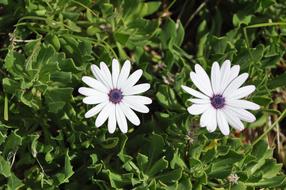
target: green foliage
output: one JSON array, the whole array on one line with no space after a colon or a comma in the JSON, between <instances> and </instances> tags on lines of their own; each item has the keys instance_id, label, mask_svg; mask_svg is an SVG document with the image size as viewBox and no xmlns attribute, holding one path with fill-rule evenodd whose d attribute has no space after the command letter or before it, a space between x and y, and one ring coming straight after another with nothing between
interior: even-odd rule
<instances>
[{"instance_id":1,"label":"green foliage","mask_svg":"<svg viewBox=\"0 0 286 190\"><path fill-rule=\"evenodd\" d=\"M253 146L249 142L255 138L248 136L264 130L285 108L285 37L286 5L284 1L265 0L249 2L244 0L234 1L188 1L183 5L178 1L166 5L166 1L118 0L76 0L60 1L30 0L24 1L0 0L0 77L1 81L0 96L0 189L155 189L231 189L235 190L267 188L286 188L286 179L281 164L276 161L272 147L268 141L262 140ZM242 72L248 72L250 76L248 82L257 86L251 100L261 105L262 109L255 113L257 121L251 124L245 124L246 132L227 137L217 133L207 134L205 129L198 128L198 117L190 117L186 110L188 95L182 92L181 85L192 85L189 78L189 73L195 63L199 63L209 70L213 61L221 62L228 58L235 64L239 64ZM112 135L108 134L106 127L96 128L94 124L94 118L84 119L84 113L90 108L82 104L82 98L76 91L82 85L81 76L90 75L90 65L105 61L109 66L113 57L122 61L129 58L132 62L132 70L140 69L144 71L142 80L151 84L151 90L145 94L153 99L149 114L139 115L142 124L138 127L129 125L129 131L125 136L118 131ZM233 181L230 177L235 175L239 178Z\"/></svg>"}]
</instances>

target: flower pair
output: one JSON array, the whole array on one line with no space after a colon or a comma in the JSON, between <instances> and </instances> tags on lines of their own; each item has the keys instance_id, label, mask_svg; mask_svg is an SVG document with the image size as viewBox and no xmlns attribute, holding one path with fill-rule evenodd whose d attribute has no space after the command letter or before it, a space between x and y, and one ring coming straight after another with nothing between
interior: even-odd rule
<instances>
[{"instance_id":1,"label":"flower pair","mask_svg":"<svg viewBox=\"0 0 286 190\"><path fill-rule=\"evenodd\" d=\"M245 129L241 121L252 122L255 120L255 116L246 110L256 110L260 108L257 104L244 100L239 100L247 96L255 90L255 86L251 85L243 87L240 86L248 79L248 74L244 73L238 76L240 69L238 65L231 67L230 61L226 60L221 66L216 62L212 65L211 74L211 81L203 68L197 64L195 66L195 72L190 73L191 79L195 85L201 92L197 91L186 86L181 86L184 90L196 98L188 99L194 104L188 108L188 112L193 115L197 115L202 114L200 121L201 127L206 127L208 131L213 132L218 127L223 134L228 135L230 131L229 124L239 131ZM126 60L121 69L118 60L112 59L112 73L104 62L100 62L100 68L94 64L90 67L95 78L85 76L81 79L91 88L83 87L79 88L79 93L87 97L82 100L86 104L96 105L85 114L86 119L98 114L95 123L96 127L102 126L105 121L108 120L108 129L109 133L114 133L117 124L122 133L126 133L128 129L127 123L127 119L135 125L140 125L140 120L133 110L143 113L149 112L147 105L152 103L151 99L145 96L137 95L146 91L150 88L150 84L146 83L136 85L143 73L141 69L137 70L130 75L131 65L130 61Z\"/></svg>"}]
</instances>

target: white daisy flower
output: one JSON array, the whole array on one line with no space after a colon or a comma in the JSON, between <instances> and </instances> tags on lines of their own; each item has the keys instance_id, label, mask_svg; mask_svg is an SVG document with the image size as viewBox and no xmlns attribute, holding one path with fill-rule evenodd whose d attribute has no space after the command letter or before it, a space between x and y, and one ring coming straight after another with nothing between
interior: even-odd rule
<instances>
[{"instance_id":1,"label":"white daisy flower","mask_svg":"<svg viewBox=\"0 0 286 190\"><path fill-rule=\"evenodd\" d=\"M193 115L198 115L202 114L200 118L200 127L206 127L209 132L212 132L216 130L217 126L224 135L228 135L230 132L229 124L238 131L245 129L242 121L253 122L256 120L255 116L247 110L258 110L260 106L252 102L241 99L252 93L255 89L255 85L250 85L242 87L241 86L247 79L249 75L246 72L238 76L240 68L238 64L231 67L231 61L225 60L220 69L218 62L213 63L211 71L211 80L203 68L198 64L195 65L195 72L190 72L190 77L194 84L201 92L195 90L186 86L182 86L183 89L196 98L188 99L194 104L188 107L188 112Z\"/></svg>"},{"instance_id":2,"label":"white daisy flower","mask_svg":"<svg viewBox=\"0 0 286 190\"><path fill-rule=\"evenodd\" d=\"M127 118L132 123L137 126L140 124L140 120L133 110L143 113L150 112L146 105L152 103L151 99L145 96L137 95L146 91L150 88L150 83L136 84L144 72L140 68L130 75L131 64L129 60L126 60L121 70L118 60L114 59L112 61L112 74L104 62L100 62L100 68L95 65L91 65L91 70L95 78L87 76L85 76L81 79L90 87L82 87L78 90L81 95L88 96L83 99L83 103L90 105L96 105L85 114L85 118L89 118L98 114L95 123L96 127L100 127L108 118L108 129L109 133L114 133L117 123L121 132L126 133L128 129L127 122Z\"/></svg>"}]
</instances>

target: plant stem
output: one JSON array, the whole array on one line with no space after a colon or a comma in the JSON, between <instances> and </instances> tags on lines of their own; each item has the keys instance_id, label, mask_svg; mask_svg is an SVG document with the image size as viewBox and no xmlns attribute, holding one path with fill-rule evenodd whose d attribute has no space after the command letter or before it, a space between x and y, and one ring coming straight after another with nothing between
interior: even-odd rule
<instances>
[{"instance_id":1,"label":"plant stem","mask_svg":"<svg viewBox=\"0 0 286 190\"><path fill-rule=\"evenodd\" d=\"M261 135L252 143L252 147L256 144L271 131L284 117L285 115L286 117L286 108L279 117L266 131Z\"/></svg>"}]
</instances>

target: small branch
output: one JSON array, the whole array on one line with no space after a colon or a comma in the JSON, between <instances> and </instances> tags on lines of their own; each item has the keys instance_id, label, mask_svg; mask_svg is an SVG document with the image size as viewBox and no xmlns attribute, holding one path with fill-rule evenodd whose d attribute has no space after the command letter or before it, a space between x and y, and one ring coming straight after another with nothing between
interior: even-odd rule
<instances>
[{"instance_id":1,"label":"small branch","mask_svg":"<svg viewBox=\"0 0 286 190\"><path fill-rule=\"evenodd\" d=\"M278 125L278 124L284 117L285 115L286 117L286 108L279 117L267 130L252 143L252 147L256 144L270 132L274 127Z\"/></svg>"},{"instance_id":2,"label":"small branch","mask_svg":"<svg viewBox=\"0 0 286 190\"><path fill-rule=\"evenodd\" d=\"M206 1L202 3L191 16L190 16L185 25L184 28L186 28L197 14L206 6Z\"/></svg>"}]
</instances>

